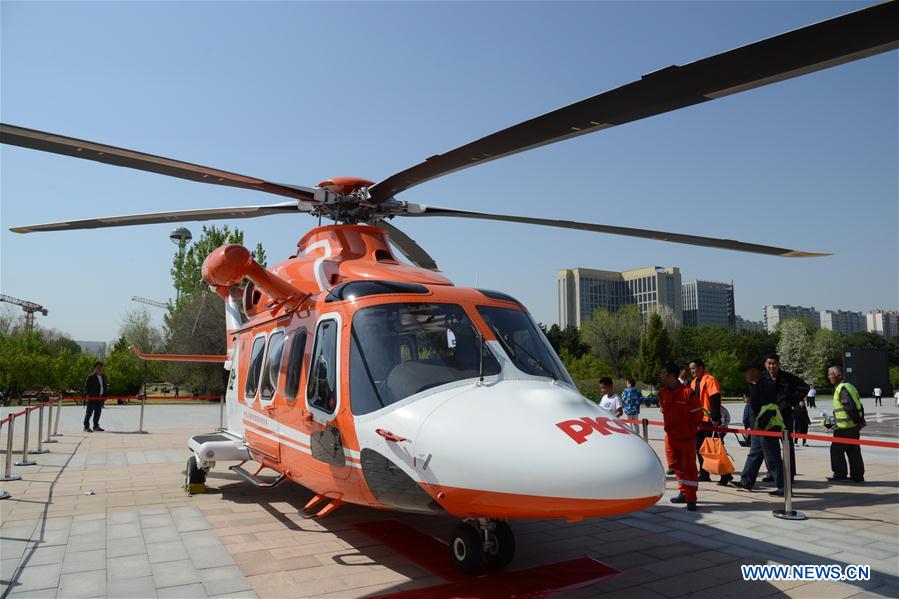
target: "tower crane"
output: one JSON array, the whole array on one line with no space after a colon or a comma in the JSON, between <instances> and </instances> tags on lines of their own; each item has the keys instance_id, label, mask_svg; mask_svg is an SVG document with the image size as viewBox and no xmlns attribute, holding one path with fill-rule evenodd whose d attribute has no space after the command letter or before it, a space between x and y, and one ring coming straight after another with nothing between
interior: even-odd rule
<instances>
[{"instance_id":1,"label":"tower crane","mask_svg":"<svg viewBox=\"0 0 899 599\"><path fill-rule=\"evenodd\" d=\"M39 304L9 296L4 294L0 294L0 302L5 302L20 306L26 314L25 321L25 329L30 332L33 331L34 325L34 316L36 312L38 312L45 316L48 315L48 309Z\"/></svg>"},{"instance_id":2,"label":"tower crane","mask_svg":"<svg viewBox=\"0 0 899 599\"><path fill-rule=\"evenodd\" d=\"M165 303L149 299L138 296L132 296L132 301L149 305L165 309L169 306Z\"/></svg>"}]
</instances>

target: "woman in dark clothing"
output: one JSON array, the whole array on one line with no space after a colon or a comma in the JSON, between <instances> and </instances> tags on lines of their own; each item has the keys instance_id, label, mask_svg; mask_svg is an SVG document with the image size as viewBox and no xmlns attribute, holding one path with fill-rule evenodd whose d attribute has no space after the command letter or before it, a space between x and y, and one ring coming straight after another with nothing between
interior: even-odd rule
<instances>
[{"instance_id":1,"label":"woman in dark clothing","mask_svg":"<svg viewBox=\"0 0 899 599\"><path fill-rule=\"evenodd\" d=\"M808 432L810 421L805 400L801 400L794 412L794 432L801 434L808 434ZM807 447L807 441L802 438L802 445Z\"/></svg>"}]
</instances>

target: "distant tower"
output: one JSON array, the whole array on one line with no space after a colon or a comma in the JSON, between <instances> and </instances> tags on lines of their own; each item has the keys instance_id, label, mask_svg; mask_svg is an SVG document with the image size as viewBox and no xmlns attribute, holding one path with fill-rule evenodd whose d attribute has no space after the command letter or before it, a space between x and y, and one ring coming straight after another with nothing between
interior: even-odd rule
<instances>
[{"instance_id":1,"label":"distant tower","mask_svg":"<svg viewBox=\"0 0 899 599\"><path fill-rule=\"evenodd\" d=\"M192 234L190 230L185 227L177 227L170 232L169 238L179 249L179 251L183 250L192 239ZM176 288L176 303L180 298L180 290Z\"/></svg>"}]
</instances>

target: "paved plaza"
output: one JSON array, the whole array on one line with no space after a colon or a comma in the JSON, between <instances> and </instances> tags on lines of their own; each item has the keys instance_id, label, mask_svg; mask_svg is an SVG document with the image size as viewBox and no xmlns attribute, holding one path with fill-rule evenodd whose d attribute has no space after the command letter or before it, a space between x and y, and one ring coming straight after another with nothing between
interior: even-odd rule
<instances>
[{"instance_id":1,"label":"paved plaza","mask_svg":"<svg viewBox=\"0 0 899 599\"><path fill-rule=\"evenodd\" d=\"M181 489L188 436L216 428L220 416L217 405L148 406L144 425L149 434L137 434L137 405L107 407L102 422L108 433L81 433L81 407L64 408L59 442L48 446L52 453L34 456L39 465L14 469L23 480L0 484L13 498L0 502L0 559L3 597L358 597L440 585L445 580L353 527L359 523L391 519L444 539L456 521L449 518L404 515L347 505L322 520L303 520L297 513L312 494L291 482L271 490L255 490L219 464L207 480L207 494L187 497ZM867 485L828 485L829 463L827 443L812 442L810 447L797 447L798 476L794 506L810 517L804 522L773 519L770 511L783 503L763 492L746 493L704 482L700 491L700 512L691 513L667 501L676 491L670 476L666 496L652 509L612 519L570 523L555 521L513 521L518 550L510 571L587 556L621 570L586 587L557 593L564 597L761 597L782 594L793 597L899 597L899 515L897 450L864 448ZM870 564L872 580L858 583L810 582L743 582L740 564ZM893 403L875 410L868 399L865 407L880 434L896 437L897 411ZM727 443L739 470L746 453L729 436ZM651 445L661 451L661 430L651 428ZM591 464L576 464L586 474Z\"/></svg>"}]
</instances>

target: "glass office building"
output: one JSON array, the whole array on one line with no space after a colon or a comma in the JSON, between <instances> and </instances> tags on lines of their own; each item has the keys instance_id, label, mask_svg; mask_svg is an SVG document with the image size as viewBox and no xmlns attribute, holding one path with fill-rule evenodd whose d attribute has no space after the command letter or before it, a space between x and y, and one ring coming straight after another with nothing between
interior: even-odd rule
<instances>
[{"instance_id":1,"label":"glass office building","mask_svg":"<svg viewBox=\"0 0 899 599\"><path fill-rule=\"evenodd\" d=\"M698 280L682 283L683 325L689 326L712 325L731 328L736 327L736 318L734 304L734 293L733 284Z\"/></svg>"},{"instance_id":2,"label":"glass office building","mask_svg":"<svg viewBox=\"0 0 899 599\"><path fill-rule=\"evenodd\" d=\"M578 327L598 309L605 309L612 313L626 305L636 305L644 316L659 305L670 309L678 323L682 321L681 275L678 268L666 268L652 266L623 272L579 268L560 270L557 279L557 286L559 313L559 325L563 328L570 325Z\"/></svg>"}]
</instances>

